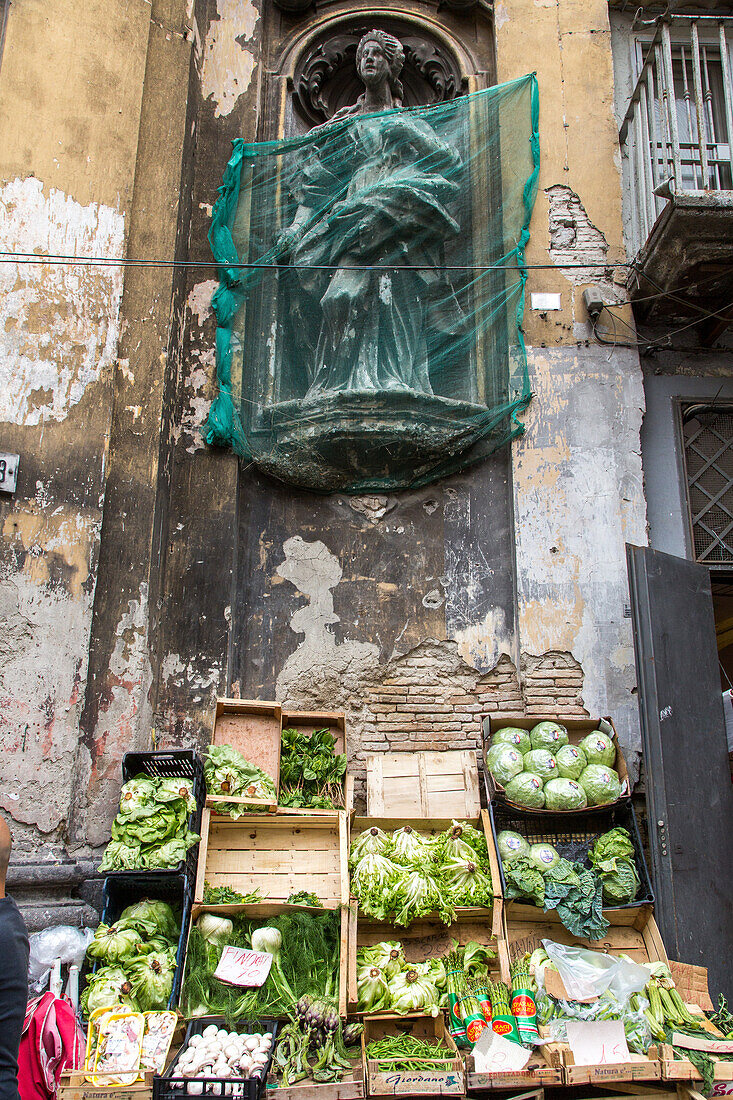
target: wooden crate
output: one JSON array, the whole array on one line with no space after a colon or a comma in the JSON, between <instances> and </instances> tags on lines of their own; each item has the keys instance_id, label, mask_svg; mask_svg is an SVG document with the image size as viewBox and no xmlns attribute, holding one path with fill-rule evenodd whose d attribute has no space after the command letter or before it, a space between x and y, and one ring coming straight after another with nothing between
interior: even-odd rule
<instances>
[{"instance_id":1,"label":"wooden crate","mask_svg":"<svg viewBox=\"0 0 733 1100\"><path fill-rule=\"evenodd\" d=\"M612 923L606 936L601 940L593 941L576 937L563 926L552 912L545 913L532 906L525 906L526 910L533 915L525 918L522 912L514 912L510 917L504 910L503 914L504 926L503 937L509 956L513 958L541 947L543 938L571 946L587 947L597 951L615 954L625 953L634 961L641 963L662 961L667 966L669 962L660 933L649 907L613 911L623 918Z\"/></svg>"},{"instance_id":2,"label":"wooden crate","mask_svg":"<svg viewBox=\"0 0 733 1100\"><path fill-rule=\"evenodd\" d=\"M348 941L348 1008L350 1012L358 1011L357 970L357 953L359 948L385 941L400 941L407 962L422 962L447 955L456 940L462 947L471 940L493 948L497 953L491 979L509 981L508 957L501 933L503 927L502 902L497 898L493 911L474 909L459 910L458 919L448 926L435 917L416 920L406 929L359 915L356 901L351 902ZM378 1015L392 1019L396 1014L382 1012ZM365 1019L371 1018L370 1014L363 1014Z\"/></svg>"},{"instance_id":3,"label":"wooden crate","mask_svg":"<svg viewBox=\"0 0 733 1100\"><path fill-rule=\"evenodd\" d=\"M365 1095L365 1086L362 1053L358 1053L358 1060L353 1060L352 1069L339 1081L320 1083L307 1079L291 1086L285 1087L278 1084L278 1078L271 1072L267 1086L267 1097L272 1096L279 1100L361 1100Z\"/></svg>"},{"instance_id":4,"label":"wooden crate","mask_svg":"<svg viewBox=\"0 0 733 1100\"><path fill-rule=\"evenodd\" d=\"M661 1064L656 1046L651 1046L646 1057L633 1054L629 1062L586 1066L576 1066L569 1048L562 1051L564 1081L567 1086L587 1085L603 1087L610 1085L633 1082L661 1080Z\"/></svg>"},{"instance_id":5,"label":"wooden crate","mask_svg":"<svg viewBox=\"0 0 733 1100\"><path fill-rule=\"evenodd\" d=\"M252 921L266 921L287 912L296 910L313 913L320 911L308 906L296 906L273 902L261 902L263 903L215 905L195 904L193 910L192 928L196 920L202 913L210 912L223 917L242 917ZM346 1017L349 956L349 906L343 905L340 912L339 994L338 999L338 1010L341 1017ZM330 909L339 908L331 905Z\"/></svg>"},{"instance_id":6,"label":"wooden crate","mask_svg":"<svg viewBox=\"0 0 733 1100\"><path fill-rule=\"evenodd\" d=\"M504 936L509 960L542 946L542 940L547 939L570 946L578 946L613 954L626 954L634 961L641 963L661 961L668 965L668 960L662 939L649 907L614 911L614 915L622 918L612 923L604 940L594 941L574 936L557 919L554 913L542 913L532 906L522 907L534 913L534 917L525 919L523 913L503 914L505 926ZM567 1085L603 1085L607 1083L661 1080L661 1065L656 1048L650 1048L649 1057L633 1056L631 1062L615 1065L589 1066L575 1066L571 1052L563 1045L561 1052L564 1080Z\"/></svg>"},{"instance_id":7,"label":"wooden crate","mask_svg":"<svg viewBox=\"0 0 733 1100\"><path fill-rule=\"evenodd\" d=\"M280 704L274 702L219 698L216 703L213 719L211 745L229 745L243 755L246 759L272 778L277 792L279 785L279 780L282 715ZM223 802L232 802L254 807L254 812L276 809L277 799L236 798L207 795L207 806L214 810Z\"/></svg>"},{"instance_id":8,"label":"wooden crate","mask_svg":"<svg viewBox=\"0 0 733 1100\"><path fill-rule=\"evenodd\" d=\"M676 987L683 1001L697 1005L705 1011L713 1011L714 1006L708 990L708 970L704 967L670 960L670 970Z\"/></svg>"},{"instance_id":9,"label":"wooden crate","mask_svg":"<svg viewBox=\"0 0 733 1100\"><path fill-rule=\"evenodd\" d=\"M567 728L570 743L576 745L588 734L599 729L610 737L616 749L615 769L618 773L621 783L621 798L629 798L630 786L627 766L612 719L608 717L595 719L577 718L566 718L556 715L549 716L519 717L508 715L491 714L484 722L484 758L491 737L497 730L509 726L529 730L540 721L557 721ZM546 811L519 806L507 798L504 787L496 781L486 765L484 759L485 777L488 802L495 800L501 801L526 813L542 814ZM550 812L570 815L582 811L568 810ZM606 806L589 808L595 810L605 810L616 803L611 803Z\"/></svg>"},{"instance_id":10,"label":"wooden crate","mask_svg":"<svg viewBox=\"0 0 733 1100\"><path fill-rule=\"evenodd\" d=\"M695 1065L687 1059L679 1060L674 1058L672 1047L662 1043L660 1050L660 1055L662 1079L666 1081L683 1082L701 1082L702 1078ZM729 1056L715 1061L714 1083L731 1083L732 1087L729 1091L733 1093L733 1057ZM717 1094L713 1089L713 1095Z\"/></svg>"},{"instance_id":11,"label":"wooden crate","mask_svg":"<svg viewBox=\"0 0 733 1100\"><path fill-rule=\"evenodd\" d=\"M334 751L338 755L342 754L347 755L347 745L345 715L341 712L312 712L282 711L282 730L294 729L309 736L316 730L328 728L335 739ZM338 808L333 810L298 808L279 806L278 813L290 815L314 815L335 814L339 812ZM353 777L349 776L347 770L343 785L343 806L339 808L350 812L353 808ZM325 1086L313 1085L320 1088Z\"/></svg>"},{"instance_id":12,"label":"wooden crate","mask_svg":"<svg viewBox=\"0 0 733 1100\"><path fill-rule=\"evenodd\" d=\"M499 868L495 847L492 841L490 817L487 810L481 810L476 816L462 819L483 833L486 839L493 893L495 897L500 897L502 892ZM375 826L387 832L392 832L404 826L406 822L403 818L389 817L376 818L355 816L351 822L350 829L350 841L366 830ZM431 836L444 831L452 826L454 818L431 818L411 819L414 829L419 833ZM486 909L477 909L476 912L486 914ZM465 912L474 911L469 909Z\"/></svg>"},{"instance_id":13,"label":"wooden crate","mask_svg":"<svg viewBox=\"0 0 733 1100\"><path fill-rule=\"evenodd\" d=\"M61 1075L57 1095L57 1100L152 1100L153 1090L153 1072L146 1073L144 1080L128 1086L107 1086L95 1085L87 1080L84 1071L64 1071Z\"/></svg>"},{"instance_id":14,"label":"wooden crate","mask_svg":"<svg viewBox=\"0 0 733 1100\"><path fill-rule=\"evenodd\" d=\"M259 888L265 901L284 903L289 895L304 890L315 893L326 909L348 904L348 836L346 814L298 817L279 815L253 814L237 820L212 815L211 810L205 809L202 818L202 828L194 902L196 907L203 903L205 881L212 886L228 886L244 894Z\"/></svg>"},{"instance_id":15,"label":"wooden crate","mask_svg":"<svg viewBox=\"0 0 733 1100\"><path fill-rule=\"evenodd\" d=\"M462 1059L452 1037L447 1033L442 1012L437 1018L421 1015L398 1017L384 1015L367 1017L362 1038L362 1045L367 1091L367 1096L422 1095L436 1094L462 1096L465 1092L465 1077ZM455 1056L448 1069L438 1068L407 1072L400 1071L390 1072L380 1069L376 1061L367 1058L366 1048L369 1043L390 1034L412 1034L421 1039L440 1039L454 1051Z\"/></svg>"},{"instance_id":16,"label":"wooden crate","mask_svg":"<svg viewBox=\"0 0 733 1100\"><path fill-rule=\"evenodd\" d=\"M547 1059L541 1050L535 1050L525 1070L502 1073L482 1072L476 1071L472 1053L466 1054L466 1084L468 1093L500 1089L529 1089L563 1085L563 1071L559 1055L553 1055L551 1060Z\"/></svg>"},{"instance_id":17,"label":"wooden crate","mask_svg":"<svg viewBox=\"0 0 733 1100\"><path fill-rule=\"evenodd\" d=\"M438 817L463 819L477 817L480 811L480 798L477 753L472 750L457 751L436 751L380 753L367 756L367 812L369 816L388 816L405 819Z\"/></svg>"}]
</instances>

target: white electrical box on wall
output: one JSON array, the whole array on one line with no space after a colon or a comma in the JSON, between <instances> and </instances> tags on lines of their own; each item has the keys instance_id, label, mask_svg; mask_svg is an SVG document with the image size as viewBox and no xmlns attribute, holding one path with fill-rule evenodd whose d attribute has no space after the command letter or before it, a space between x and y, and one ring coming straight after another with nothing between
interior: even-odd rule
<instances>
[{"instance_id":1,"label":"white electrical box on wall","mask_svg":"<svg viewBox=\"0 0 733 1100\"><path fill-rule=\"evenodd\" d=\"M19 461L19 454L6 453L0 452L0 492L15 492L17 483L17 477Z\"/></svg>"}]
</instances>

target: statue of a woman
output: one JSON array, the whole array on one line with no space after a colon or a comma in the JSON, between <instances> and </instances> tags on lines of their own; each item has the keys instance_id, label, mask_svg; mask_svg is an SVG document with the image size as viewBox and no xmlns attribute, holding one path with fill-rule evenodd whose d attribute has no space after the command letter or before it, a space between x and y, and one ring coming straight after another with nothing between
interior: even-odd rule
<instances>
[{"instance_id":1,"label":"statue of a woman","mask_svg":"<svg viewBox=\"0 0 733 1100\"><path fill-rule=\"evenodd\" d=\"M456 178L460 156L414 113L393 109L402 107L400 75L405 56L399 40L378 29L364 35L358 46L355 65L366 89L353 106L346 107L316 131L311 154L302 167L294 191L298 207L292 224L280 237L280 247L296 271L302 288L319 302L322 317L314 361L308 368L307 400L345 391L363 394L396 391L429 394L428 332L455 333L461 322L461 310L442 271L444 244L461 230L447 207L460 188ZM334 123L352 119L351 124L334 131ZM323 201L336 194L338 202Z\"/></svg>"}]
</instances>

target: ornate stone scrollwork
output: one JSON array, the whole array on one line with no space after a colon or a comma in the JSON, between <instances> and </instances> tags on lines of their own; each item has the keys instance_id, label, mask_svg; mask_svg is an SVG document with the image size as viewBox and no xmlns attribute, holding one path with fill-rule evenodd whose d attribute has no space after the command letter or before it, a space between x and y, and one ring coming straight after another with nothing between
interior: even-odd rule
<instances>
[{"instance_id":1,"label":"ornate stone scrollwork","mask_svg":"<svg viewBox=\"0 0 733 1100\"><path fill-rule=\"evenodd\" d=\"M359 89L355 69L356 47L367 26L354 25L348 29L316 42L300 60L294 76L294 97L305 117L312 124L318 124L331 117L342 107L353 101ZM462 91L460 75L452 58L430 38L404 32L400 36L405 52L405 63L402 74L406 107L422 103L437 103L451 100Z\"/></svg>"}]
</instances>

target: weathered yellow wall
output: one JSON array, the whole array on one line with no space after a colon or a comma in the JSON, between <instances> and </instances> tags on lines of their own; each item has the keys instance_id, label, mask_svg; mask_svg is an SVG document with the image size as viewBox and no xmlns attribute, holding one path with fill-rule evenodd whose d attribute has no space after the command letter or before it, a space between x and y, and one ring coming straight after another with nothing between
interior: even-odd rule
<instances>
[{"instance_id":1,"label":"weathered yellow wall","mask_svg":"<svg viewBox=\"0 0 733 1100\"><path fill-rule=\"evenodd\" d=\"M20 453L18 492L0 501L0 602L6 637L0 679L1 805L20 823L39 828L54 846L66 822L84 697L113 403L112 382L117 360L123 280L121 267L21 264L0 266L0 421L4 449ZM151 11L150 0L27 0L10 6L0 78L0 231L4 249L26 253L118 258L124 255L132 204Z\"/></svg>"},{"instance_id":2,"label":"weathered yellow wall","mask_svg":"<svg viewBox=\"0 0 733 1100\"><path fill-rule=\"evenodd\" d=\"M548 313L545 319L528 307L524 320L528 343L535 345L574 344L590 335L585 326L587 318L581 298L584 285L601 281L602 265L585 273L560 269L564 256L554 255L550 248L548 188L568 188L577 195L591 223L605 237L607 263L625 261L622 233L620 166L617 130L613 110L613 76L608 6L605 0L498 0L495 10L498 81L509 80L536 69L539 86L541 161L538 196L531 228L532 236L526 255L528 264L558 263L557 270L531 271L527 290L562 293L563 311ZM603 257L596 238L596 247L588 256L576 256L594 263ZM608 285L611 295L624 298L619 288ZM574 330L574 323L585 327ZM631 322L630 312L623 317Z\"/></svg>"}]
</instances>

